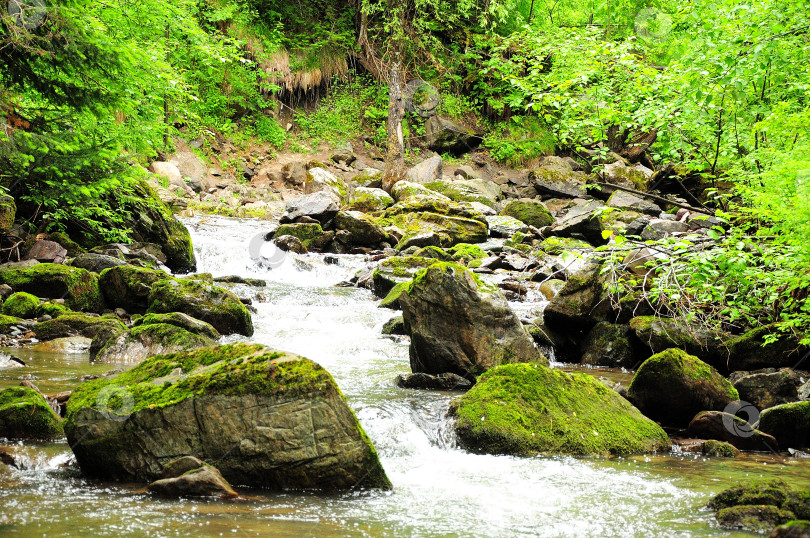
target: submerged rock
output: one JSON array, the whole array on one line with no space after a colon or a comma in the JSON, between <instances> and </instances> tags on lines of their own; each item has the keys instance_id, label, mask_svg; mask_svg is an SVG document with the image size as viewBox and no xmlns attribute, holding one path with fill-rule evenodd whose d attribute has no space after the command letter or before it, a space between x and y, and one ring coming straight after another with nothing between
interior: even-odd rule
<instances>
[{"instance_id":1,"label":"submerged rock","mask_svg":"<svg viewBox=\"0 0 810 538\"><path fill-rule=\"evenodd\" d=\"M451 414L456 417L455 430L463 446L478 452L521 455L546 454L597 455L626 455L669 450L670 444L667 435L657 424L645 417L621 396L587 374L569 374L537 364L514 364L496 367L483 374L469 392L451 404Z\"/></svg>"},{"instance_id":2,"label":"submerged rock","mask_svg":"<svg viewBox=\"0 0 810 538\"><path fill-rule=\"evenodd\" d=\"M183 455L214 462L230 484L277 489L306 489L339 490L391 487L374 448L329 373L310 360L255 344L237 344L153 357L117 377L90 381L78 386L67 403L66 435L83 472L91 477L134 481L152 481L160 478L165 465Z\"/></svg>"},{"instance_id":3,"label":"submerged rock","mask_svg":"<svg viewBox=\"0 0 810 538\"><path fill-rule=\"evenodd\" d=\"M450 373L445 373L437 375L431 375L423 373L412 373L414 374L399 375L396 380L397 385L402 388L451 391L452 390L469 390L472 386L472 382L456 374Z\"/></svg>"},{"instance_id":4,"label":"submerged rock","mask_svg":"<svg viewBox=\"0 0 810 538\"><path fill-rule=\"evenodd\" d=\"M56 438L62 436L62 426L61 421L42 395L36 390L25 387L13 387L0 391L0 437L12 439L30 439L35 440Z\"/></svg>"},{"instance_id":5,"label":"submerged rock","mask_svg":"<svg viewBox=\"0 0 810 538\"><path fill-rule=\"evenodd\" d=\"M719 523L724 527L743 529L753 532L766 533L775 527L796 519L810 519L810 492L793 489L780 479L768 482L758 483L728 489L718 494L706 506L715 512Z\"/></svg>"},{"instance_id":6,"label":"submerged rock","mask_svg":"<svg viewBox=\"0 0 810 538\"><path fill-rule=\"evenodd\" d=\"M711 366L679 349L669 349L649 358L638 369L628 389L628 399L647 416L666 425L683 427L687 426L695 415L701 411L723 410L731 403L740 399L736 389Z\"/></svg>"},{"instance_id":7,"label":"submerged rock","mask_svg":"<svg viewBox=\"0 0 810 538\"><path fill-rule=\"evenodd\" d=\"M454 263L438 262L419 272L407 292L399 297L406 325L411 336L410 353L411 368L414 373L422 372L434 375L449 372L473 379L490 368L504 363L523 362L537 362L548 364L547 360L535 346L532 339L497 288L484 283L464 267Z\"/></svg>"},{"instance_id":8,"label":"submerged rock","mask_svg":"<svg viewBox=\"0 0 810 538\"><path fill-rule=\"evenodd\" d=\"M187 456L169 463L164 470L163 474L164 478L151 483L147 488L151 492L166 497L206 497L235 498L239 495L224 478L216 467L207 464L194 457Z\"/></svg>"}]
</instances>

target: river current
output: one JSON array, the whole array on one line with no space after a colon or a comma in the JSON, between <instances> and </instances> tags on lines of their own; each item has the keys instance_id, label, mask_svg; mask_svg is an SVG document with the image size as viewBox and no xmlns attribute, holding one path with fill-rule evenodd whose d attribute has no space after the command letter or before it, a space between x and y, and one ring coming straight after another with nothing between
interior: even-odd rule
<instances>
[{"instance_id":1,"label":"river current","mask_svg":"<svg viewBox=\"0 0 810 538\"><path fill-rule=\"evenodd\" d=\"M233 501L160 500L143 493L143 485L94 482L79 476L67 443L6 446L26 463L21 471L0 464L0 535L197 536L679 536L736 535L717 528L713 515L703 507L713 494L740 481L780 477L797 486L810 488L810 462L774 456L747 456L729 461L691 456L665 455L617 459L552 457L522 458L471 454L457 447L445 413L454 394L400 389L393 383L396 375L409 372L407 340L382 336L379 329L395 313L377 307L378 302L369 291L334 286L368 265L362 256L339 256L328 264L323 255L280 255L261 240L269 223L216 217L183 218L193 237L200 272L265 279L267 287L229 286L239 295L253 300L255 334L250 340L305 356L323 365L335 378L376 447L394 488L392 492L358 492L340 495L243 490L244 499ZM29 364L26 369L0 371L0 389L18 384L20 374L33 374L44 393L71 389L81 375L104 372L116 365L92 364L84 354L48 355L17 349L11 351Z\"/></svg>"}]
</instances>

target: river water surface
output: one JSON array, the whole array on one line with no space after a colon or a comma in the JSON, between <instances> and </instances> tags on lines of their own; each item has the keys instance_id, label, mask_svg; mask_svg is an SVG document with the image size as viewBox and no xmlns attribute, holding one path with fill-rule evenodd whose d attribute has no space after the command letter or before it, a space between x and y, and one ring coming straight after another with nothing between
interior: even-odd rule
<instances>
[{"instance_id":1,"label":"river water surface","mask_svg":"<svg viewBox=\"0 0 810 538\"><path fill-rule=\"evenodd\" d=\"M341 495L244 491L245 499L227 501L158 500L142 492L143 485L101 483L82 479L73 466L71 453L66 443L6 446L27 464L23 471L0 465L0 535L199 536L680 536L736 535L717 528L711 513L702 508L713 494L742 480L781 477L797 487L810 487L810 462L773 456L747 456L733 460L670 455L615 459L579 459L563 457L520 458L471 454L457 448L445 414L453 394L399 389L393 381L397 374L409 372L407 341L380 336L380 328L394 313L377 307L377 302L369 291L333 286L367 265L362 256L337 256L339 264L327 264L321 255L289 255L278 260L269 244L259 252L260 241L250 241L268 230L267 222L208 217L184 219L192 234L200 272L266 279L267 287L230 286L241 296L250 297L258 311L254 316L255 334L250 340L302 355L322 364L334 376L379 453L394 488L392 492L360 492ZM49 355L18 349L9 350L29 364L26 368L0 371L0 388L17 385L21 375L33 374L44 393L72 389L81 375L102 373L116 365L92 364L86 354ZM256 265L259 254L273 260L269 267Z\"/></svg>"}]
</instances>

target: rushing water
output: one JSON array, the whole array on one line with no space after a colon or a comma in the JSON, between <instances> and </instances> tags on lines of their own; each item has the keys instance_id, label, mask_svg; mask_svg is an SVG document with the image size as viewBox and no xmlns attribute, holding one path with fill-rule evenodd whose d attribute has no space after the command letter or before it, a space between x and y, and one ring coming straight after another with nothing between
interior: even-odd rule
<instances>
[{"instance_id":1,"label":"rushing water","mask_svg":"<svg viewBox=\"0 0 810 538\"><path fill-rule=\"evenodd\" d=\"M141 535L406 536L692 536L724 534L703 507L712 494L741 480L782 477L798 486L810 487L810 463L778 457L748 456L730 461L671 455L619 459L521 458L470 454L456 447L445 413L453 394L399 389L393 381L397 374L409 372L407 341L380 336L380 328L394 313L379 308L369 291L333 286L367 265L362 256L340 256L337 264L329 264L319 255L277 257L268 245L259 252L260 242L250 241L266 231L266 223L219 218L186 219L194 241L200 272L267 279L267 287L231 286L239 295L253 298L256 334L250 339L318 361L333 374L378 450L394 488L392 492L366 492L337 495L243 491L245 498L234 501L158 500L142 492L143 486L86 481L77 473L66 443L5 446L26 464L22 471L0 465L0 535ZM87 355L44 355L14 349L15 354L29 363L28 368L0 371L0 388L17 384L20 375L32 374L45 392L71 389L80 375L101 373L112 366L90 364ZM273 260L268 269L255 264L257 255Z\"/></svg>"}]
</instances>

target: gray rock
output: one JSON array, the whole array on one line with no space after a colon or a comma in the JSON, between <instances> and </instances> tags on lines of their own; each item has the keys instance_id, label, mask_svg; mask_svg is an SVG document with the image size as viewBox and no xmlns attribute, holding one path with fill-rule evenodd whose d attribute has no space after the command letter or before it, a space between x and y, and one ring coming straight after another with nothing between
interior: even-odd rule
<instances>
[{"instance_id":1,"label":"gray rock","mask_svg":"<svg viewBox=\"0 0 810 538\"><path fill-rule=\"evenodd\" d=\"M433 116L427 122L425 127L426 131L426 145L433 151L440 153L451 153L457 155L467 153L479 146L482 141L481 136L468 129L449 120L441 118L437 116Z\"/></svg>"},{"instance_id":2,"label":"gray rock","mask_svg":"<svg viewBox=\"0 0 810 538\"><path fill-rule=\"evenodd\" d=\"M637 366L637 360L631 340L631 331L629 326L601 322L596 324L586 337L583 343L582 364L632 369Z\"/></svg>"},{"instance_id":3,"label":"gray rock","mask_svg":"<svg viewBox=\"0 0 810 538\"><path fill-rule=\"evenodd\" d=\"M42 263L54 263L59 264L63 263L67 255L67 250L58 243L46 240L38 240L23 259L28 260L32 259Z\"/></svg>"},{"instance_id":4,"label":"gray rock","mask_svg":"<svg viewBox=\"0 0 810 538\"><path fill-rule=\"evenodd\" d=\"M126 265L126 262L117 257L102 254L92 253L79 254L71 263L72 266L86 269L92 272L99 273L108 268Z\"/></svg>"},{"instance_id":5,"label":"gray rock","mask_svg":"<svg viewBox=\"0 0 810 538\"><path fill-rule=\"evenodd\" d=\"M602 245L608 241L602 235L603 229L602 220L595 214L602 205L596 202L590 202L585 205L573 208L560 220L552 227L551 234L560 237L568 237L582 239L594 245Z\"/></svg>"},{"instance_id":6,"label":"gray rock","mask_svg":"<svg viewBox=\"0 0 810 538\"><path fill-rule=\"evenodd\" d=\"M516 233L527 233L529 230L529 226L514 217L503 215L497 215L495 216L487 216L485 217L489 226L490 234L495 237L509 238Z\"/></svg>"},{"instance_id":7,"label":"gray rock","mask_svg":"<svg viewBox=\"0 0 810 538\"><path fill-rule=\"evenodd\" d=\"M750 372L733 372L729 378L733 385L738 391L741 400L751 403L760 410L791 402L798 401L798 388L801 384L801 378L798 373L788 368L777 369L766 369Z\"/></svg>"},{"instance_id":8,"label":"gray rock","mask_svg":"<svg viewBox=\"0 0 810 538\"><path fill-rule=\"evenodd\" d=\"M745 420L732 414L719 411L705 411L697 414L690 422L686 432L686 437L723 441L728 443L741 450L775 452L779 450L779 445L775 438L756 429Z\"/></svg>"},{"instance_id":9,"label":"gray rock","mask_svg":"<svg viewBox=\"0 0 810 538\"><path fill-rule=\"evenodd\" d=\"M641 236L643 240L658 240L676 233L682 233L688 231L689 227L686 223L662 219L652 219L642 232Z\"/></svg>"},{"instance_id":10,"label":"gray rock","mask_svg":"<svg viewBox=\"0 0 810 538\"><path fill-rule=\"evenodd\" d=\"M425 232L414 235L410 235L404 238L397 246L403 251L412 247L423 248L429 246L440 246L442 243L442 239L436 232Z\"/></svg>"},{"instance_id":11,"label":"gray rock","mask_svg":"<svg viewBox=\"0 0 810 538\"><path fill-rule=\"evenodd\" d=\"M434 156L423 161L411 168L407 173L407 181L412 183L425 184L442 178L443 163L441 156ZM396 195L395 197L399 202L400 200Z\"/></svg>"},{"instance_id":12,"label":"gray rock","mask_svg":"<svg viewBox=\"0 0 810 538\"><path fill-rule=\"evenodd\" d=\"M423 277L415 281L410 291L399 296L404 318L411 335L410 358L412 371L435 375L450 372L472 379L495 365L518 362L536 362L548 364L547 360L535 346L531 337L512 311L503 295L494 287L481 283L465 268L451 264L430 266Z\"/></svg>"},{"instance_id":13,"label":"gray rock","mask_svg":"<svg viewBox=\"0 0 810 538\"><path fill-rule=\"evenodd\" d=\"M539 193L559 197L575 198L587 195L585 188L587 176L583 173L574 171L569 163L559 157L550 156L544 159L540 166L529 174L528 180Z\"/></svg>"},{"instance_id":14,"label":"gray rock","mask_svg":"<svg viewBox=\"0 0 810 538\"><path fill-rule=\"evenodd\" d=\"M291 223L304 216L313 218L322 223L328 222L336 215L340 208L340 198L333 193L328 191L320 191L293 199L288 202L285 211L280 220L282 224L287 223Z\"/></svg>"},{"instance_id":15,"label":"gray rock","mask_svg":"<svg viewBox=\"0 0 810 538\"><path fill-rule=\"evenodd\" d=\"M343 146L338 148L331 156L332 161L336 162L342 162L349 165L356 161L357 157L354 153L353 148L351 144L347 144Z\"/></svg>"},{"instance_id":16,"label":"gray rock","mask_svg":"<svg viewBox=\"0 0 810 538\"><path fill-rule=\"evenodd\" d=\"M285 252L293 252L299 254L306 254L308 250L300 239L291 235L282 235L274 238L274 242L277 248Z\"/></svg>"},{"instance_id":17,"label":"gray rock","mask_svg":"<svg viewBox=\"0 0 810 538\"><path fill-rule=\"evenodd\" d=\"M656 204L627 192L616 190L610 197L607 202L607 206L623 209L630 209L656 217L661 213L661 208Z\"/></svg>"},{"instance_id":18,"label":"gray rock","mask_svg":"<svg viewBox=\"0 0 810 538\"><path fill-rule=\"evenodd\" d=\"M180 327L164 323L156 323L136 327L118 335L106 343L96 355L95 361L100 363L137 364L149 357L162 354L188 350L213 345L215 341L208 337L192 333Z\"/></svg>"},{"instance_id":19,"label":"gray rock","mask_svg":"<svg viewBox=\"0 0 810 538\"><path fill-rule=\"evenodd\" d=\"M370 218L365 216L362 212L356 211L341 211L336 214L334 221L335 227L340 230L345 230L349 232L348 240L348 244L355 246L373 246L378 244L385 240L387 236L386 232Z\"/></svg>"}]
</instances>

